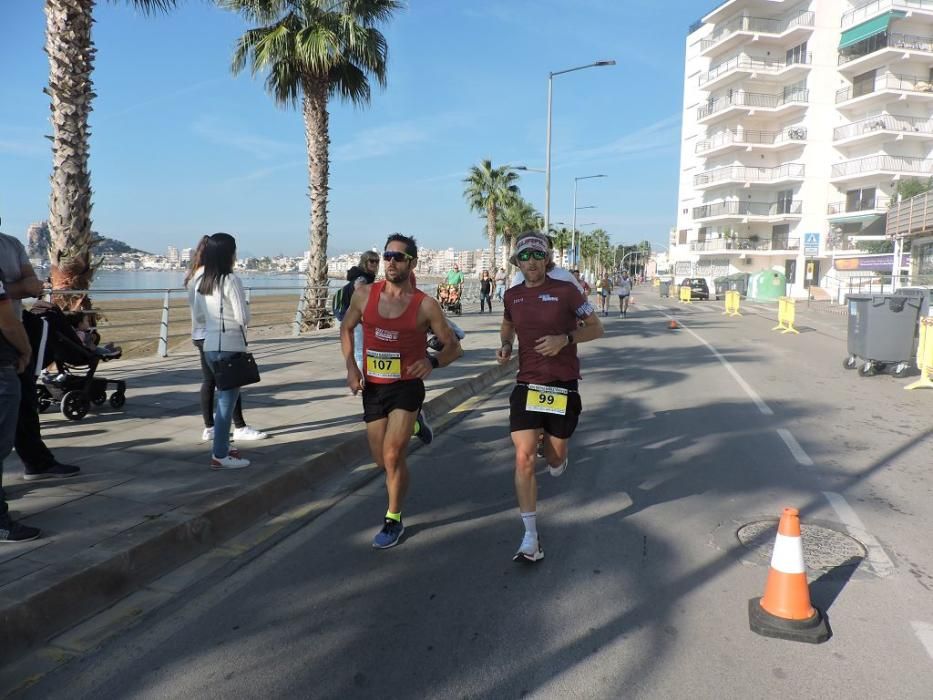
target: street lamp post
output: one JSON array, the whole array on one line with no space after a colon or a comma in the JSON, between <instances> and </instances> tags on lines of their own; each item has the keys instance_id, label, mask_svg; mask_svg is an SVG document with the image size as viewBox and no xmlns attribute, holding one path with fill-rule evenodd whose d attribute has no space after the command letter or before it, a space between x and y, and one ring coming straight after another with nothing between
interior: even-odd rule
<instances>
[{"instance_id":1,"label":"street lamp post","mask_svg":"<svg viewBox=\"0 0 933 700\"><path fill-rule=\"evenodd\" d=\"M567 73L573 72L593 67L611 66L616 64L615 60L601 60L585 65L549 73L548 82L547 115L546 152L545 177L545 208L544 217L545 231L549 230L550 222L550 189L551 155L552 109L552 89L553 77Z\"/></svg>"},{"instance_id":2,"label":"street lamp post","mask_svg":"<svg viewBox=\"0 0 933 700\"><path fill-rule=\"evenodd\" d=\"M594 175L582 176L574 178L573 196L572 239L571 249L573 260L572 265L575 266L577 261L576 248L576 213L578 209L576 202L577 202L577 184L579 180L608 177L603 174L596 174ZM591 206L586 207L579 207L579 209L590 208L595 208Z\"/></svg>"}]
</instances>

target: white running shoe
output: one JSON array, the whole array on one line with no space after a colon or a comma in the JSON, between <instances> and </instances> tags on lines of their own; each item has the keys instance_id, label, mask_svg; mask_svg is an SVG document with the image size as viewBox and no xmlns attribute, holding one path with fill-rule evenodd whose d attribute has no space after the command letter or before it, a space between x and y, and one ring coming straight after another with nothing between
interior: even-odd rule
<instances>
[{"instance_id":1,"label":"white running shoe","mask_svg":"<svg viewBox=\"0 0 933 700\"><path fill-rule=\"evenodd\" d=\"M239 456L239 452L235 452L231 451L225 458L218 458L212 455L210 467L213 470L227 470L240 469L250 466L250 461Z\"/></svg>"},{"instance_id":2,"label":"white running shoe","mask_svg":"<svg viewBox=\"0 0 933 700\"><path fill-rule=\"evenodd\" d=\"M526 532L522 541L520 547L513 557L513 561L520 562L536 562L544 559L544 553L538 538Z\"/></svg>"},{"instance_id":3,"label":"white running shoe","mask_svg":"<svg viewBox=\"0 0 933 700\"><path fill-rule=\"evenodd\" d=\"M566 470L569 460L568 456L561 464L555 467L548 464L548 469L551 476L556 478L562 475Z\"/></svg>"},{"instance_id":4,"label":"white running shoe","mask_svg":"<svg viewBox=\"0 0 933 700\"><path fill-rule=\"evenodd\" d=\"M235 428L233 432L233 440L252 441L265 439L269 437L267 433L255 429L248 425L241 428Z\"/></svg>"},{"instance_id":5,"label":"white running shoe","mask_svg":"<svg viewBox=\"0 0 933 700\"><path fill-rule=\"evenodd\" d=\"M214 427L206 428L203 429L201 441L212 441L214 436Z\"/></svg>"}]
</instances>

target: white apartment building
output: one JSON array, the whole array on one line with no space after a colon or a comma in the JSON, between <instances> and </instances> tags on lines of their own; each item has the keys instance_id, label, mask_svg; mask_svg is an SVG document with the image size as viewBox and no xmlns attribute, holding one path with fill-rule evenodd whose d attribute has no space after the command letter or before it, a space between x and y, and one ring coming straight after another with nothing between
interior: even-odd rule
<instances>
[{"instance_id":1,"label":"white apartment building","mask_svg":"<svg viewBox=\"0 0 933 700\"><path fill-rule=\"evenodd\" d=\"M833 267L837 257L854 248L860 237L884 234L884 214L900 178L933 176L933 0L726 0L692 26L686 44L682 139L677 225L670 247L675 275L712 277L779 267L785 272L791 296L805 296L809 287L820 287L846 275Z\"/></svg>"}]
</instances>

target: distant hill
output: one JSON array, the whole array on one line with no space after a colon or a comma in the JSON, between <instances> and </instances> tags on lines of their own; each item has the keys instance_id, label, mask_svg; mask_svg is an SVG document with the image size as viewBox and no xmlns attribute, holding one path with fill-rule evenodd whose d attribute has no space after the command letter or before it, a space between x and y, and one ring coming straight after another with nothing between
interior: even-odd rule
<instances>
[{"instance_id":1,"label":"distant hill","mask_svg":"<svg viewBox=\"0 0 933 700\"><path fill-rule=\"evenodd\" d=\"M47 261L47 253L50 243L50 236L47 221L40 224L31 226L27 234L27 251L30 257L39 258ZM146 251L136 249L121 241L101 236L94 231L96 239L94 249L95 256L129 254L151 254Z\"/></svg>"}]
</instances>

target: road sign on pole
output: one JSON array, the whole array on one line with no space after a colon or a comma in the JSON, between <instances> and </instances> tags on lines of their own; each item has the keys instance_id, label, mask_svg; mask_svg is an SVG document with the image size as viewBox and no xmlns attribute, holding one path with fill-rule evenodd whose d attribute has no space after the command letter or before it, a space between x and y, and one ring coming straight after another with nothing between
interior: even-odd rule
<instances>
[{"instance_id":1,"label":"road sign on pole","mask_svg":"<svg viewBox=\"0 0 933 700\"><path fill-rule=\"evenodd\" d=\"M817 256L819 253L820 233L804 233L804 253L806 257Z\"/></svg>"}]
</instances>

